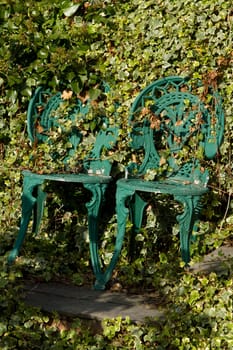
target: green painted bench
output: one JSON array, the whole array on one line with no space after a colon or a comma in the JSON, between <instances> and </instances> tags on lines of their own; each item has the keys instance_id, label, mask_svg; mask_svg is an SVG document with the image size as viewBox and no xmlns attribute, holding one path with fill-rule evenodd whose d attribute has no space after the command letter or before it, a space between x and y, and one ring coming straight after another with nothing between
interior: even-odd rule
<instances>
[{"instance_id":1,"label":"green painted bench","mask_svg":"<svg viewBox=\"0 0 233 350\"><path fill-rule=\"evenodd\" d=\"M89 230L91 260L95 276L98 281L101 269L98 253L98 223L99 215L104 198L106 189L111 179L111 163L107 156L103 157L103 151L107 152L115 146L117 139L118 129L114 126L110 126L106 117L100 117L99 126L99 130L93 133L94 144L90 145L90 150L88 155L81 161L77 161L77 166L78 172L70 171L70 161L77 151L82 145L86 141L82 131L77 126L77 120L84 120L89 112L91 104L91 100L84 102L78 97L73 105L68 112L61 114L62 109L66 101L61 93L52 95L49 90L39 87L35 92L29 103L27 117L27 124L28 134L35 154L39 145L47 145L52 146L55 137L65 133L67 149L60 149L52 148L52 158L60 160L64 166L61 171L49 172L48 169L44 172L35 172L32 170L25 170L22 172L23 178L22 201L22 213L19 231L14 246L9 255L8 260L11 264L19 254L20 249L22 245L31 219L33 218L33 232L37 233L39 229L42 217L46 195L43 184L48 181L54 181L62 183L69 183L82 184L84 188L91 192L91 200L86 204L87 210ZM53 133L55 129L58 133Z\"/></svg>"},{"instance_id":2,"label":"green painted bench","mask_svg":"<svg viewBox=\"0 0 233 350\"><path fill-rule=\"evenodd\" d=\"M190 243L193 231L197 230L202 196L207 193L209 176L208 171L205 167L204 157L212 160L215 156L223 139L224 125L224 116L221 98L213 88L202 85L200 81L192 81L187 78L172 76L155 81L141 91L132 105L129 116L129 122L131 126L131 145L133 161L127 168L125 177L117 181L116 202L117 224L118 226L115 247L111 262L99 280L103 289L109 280L117 263L123 243L126 227L126 223L129 216L133 224L132 235L133 239L141 228L143 216L147 203L142 194L146 193L157 194L165 194L172 195L175 200L182 204L183 212L177 216L179 228L181 257L187 266L190 260Z\"/></svg>"}]
</instances>

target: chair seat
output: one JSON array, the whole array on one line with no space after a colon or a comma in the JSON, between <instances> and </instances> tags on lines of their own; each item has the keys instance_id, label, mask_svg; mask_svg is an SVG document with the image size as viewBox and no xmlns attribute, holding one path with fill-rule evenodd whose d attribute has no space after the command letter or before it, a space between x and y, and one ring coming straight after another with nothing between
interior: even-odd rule
<instances>
[{"instance_id":1,"label":"chair seat","mask_svg":"<svg viewBox=\"0 0 233 350\"><path fill-rule=\"evenodd\" d=\"M118 182L118 186L126 189L154 193L158 193L184 196L198 196L202 195L208 191L208 187L205 187L198 184L190 183L186 181L180 181L173 179L169 179L162 181L147 181L142 179L138 179L132 178L134 179L120 179Z\"/></svg>"},{"instance_id":2,"label":"chair seat","mask_svg":"<svg viewBox=\"0 0 233 350\"><path fill-rule=\"evenodd\" d=\"M96 183L101 184L109 183L112 179L111 176L106 176L93 174L75 173L58 173L44 174L40 174L25 170L25 171L22 172L23 176L30 178L30 177L34 179L46 180L64 182L77 183L92 184Z\"/></svg>"}]
</instances>

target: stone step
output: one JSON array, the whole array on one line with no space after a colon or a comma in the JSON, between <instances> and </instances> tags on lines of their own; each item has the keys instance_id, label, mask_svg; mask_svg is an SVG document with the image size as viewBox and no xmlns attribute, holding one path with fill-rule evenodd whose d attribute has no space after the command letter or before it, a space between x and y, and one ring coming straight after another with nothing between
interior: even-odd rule
<instances>
[{"instance_id":1,"label":"stone step","mask_svg":"<svg viewBox=\"0 0 233 350\"><path fill-rule=\"evenodd\" d=\"M105 291L96 291L88 287L81 287L50 282L48 283L25 283L25 301L27 304L39 307L43 310L50 312L55 311L63 315L101 321L103 318L114 318L120 316L123 318L129 317L132 321L139 323L144 322L146 318L160 319L166 311L165 307L162 308L157 291L148 295L129 294L121 292ZM191 265L190 273L208 273L212 272L221 273L228 269L230 263L232 267L233 251L233 247L221 247L212 253L205 256L202 262Z\"/></svg>"},{"instance_id":2,"label":"stone step","mask_svg":"<svg viewBox=\"0 0 233 350\"><path fill-rule=\"evenodd\" d=\"M147 318L159 318L163 316L163 311L158 309L156 297L148 297L137 295L131 295L121 292L99 291L94 290L89 287L82 287L66 285L59 283L53 283L39 283L34 285L29 283L25 283L25 302L33 306L41 307L43 310L51 312L56 311L63 315L88 319L101 320L105 318L114 318L120 316L124 319L128 316L132 321L139 322L143 322Z\"/></svg>"}]
</instances>

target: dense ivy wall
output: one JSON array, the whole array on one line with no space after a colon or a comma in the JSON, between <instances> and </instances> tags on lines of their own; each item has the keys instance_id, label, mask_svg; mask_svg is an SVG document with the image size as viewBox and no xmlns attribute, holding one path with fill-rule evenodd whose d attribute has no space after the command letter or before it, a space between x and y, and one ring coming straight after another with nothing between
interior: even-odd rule
<instances>
[{"instance_id":1,"label":"dense ivy wall","mask_svg":"<svg viewBox=\"0 0 233 350\"><path fill-rule=\"evenodd\" d=\"M123 127L121 142L114 158L121 163L127 162L126 140L128 111L133 99L141 88L155 79L171 74L191 75L218 85L224 100L226 123L225 141L216 162L208 164L213 168L212 186L220 193L221 200L224 204L219 215L223 217L232 185L231 143L233 126L232 117L232 21L233 17L231 1L195 1L188 0L178 1L89 1L47 1L27 2L5 0L1 4L0 16L1 24L0 53L0 86L1 92L0 103L1 187L4 194L2 201L9 204L9 195L13 203L18 196L20 175L17 169L27 166L28 150L25 146L26 133L25 118L28 101L35 87L44 84L55 90L71 89L77 94L87 90L104 80L110 84L112 92L105 107L110 119L113 112L114 99L120 101L119 117L115 122ZM215 197L208 213L208 219L215 215L214 206L220 205ZM5 222L10 218L3 203L1 219Z\"/></svg>"},{"instance_id":2,"label":"dense ivy wall","mask_svg":"<svg viewBox=\"0 0 233 350\"><path fill-rule=\"evenodd\" d=\"M55 348L76 349L118 348L147 349L232 349L232 263L223 275L193 276L180 269L178 233L175 226L169 240L166 234L173 225L163 218L159 226L154 220L153 212L148 211L147 229L137 236L140 253L137 259L129 265L127 258L127 248L123 249L116 273L121 283L127 288L135 288L141 291L155 288L161 296L161 302L168 306L168 313L162 322L137 326L121 319L103 322L103 334L94 337L78 320L64 326L58 316L43 314L26 307L19 299L19 281L22 277L45 281L52 279L63 280L77 284L92 283L93 276L90 270L84 207L77 209L75 195L80 195L79 189L57 188L58 194L51 196L53 188L48 188L49 192L43 230L39 236L26 240L22 256L14 267L7 269L5 256L11 247L18 228L20 216L21 169L28 166L30 150L26 129L26 113L28 102L35 88L40 85L47 85L53 90L73 89L74 93L84 96L104 80L111 86L111 90L101 107L105 109L110 119L120 126L120 141L113 156L118 164L126 164L130 156L127 149L128 113L131 103L141 88L155 79L173 74L190 75L217 86L223 98L226 122L224 142L216 159L206 164L211 170L210 184L213 190L206 198L206 204L200 229L200 239L192 247L196 259L201 255L225 242L231 242L233 217L232 205L233 171L232 167L233 115L232 105L233 95L233 51L232 47L233 11L231 0L122 0L89 0L37 0L0 0L0 252L1 256L0 285L1 289L0 344L3 349ZM113 204L109 214L110 219L104 228L103 245L111 247L116 227L115 220L111 215L114 211L114 198L109 194L108 200ZM65 207L62 199L69 189L75 197ZM166 208L159 202L158 207L167 213L173 212L174 207ZM113 113L116 100L120 105L117 116ZM77 220L81 213L81 225Z\"/></svg>"}]
</instances>

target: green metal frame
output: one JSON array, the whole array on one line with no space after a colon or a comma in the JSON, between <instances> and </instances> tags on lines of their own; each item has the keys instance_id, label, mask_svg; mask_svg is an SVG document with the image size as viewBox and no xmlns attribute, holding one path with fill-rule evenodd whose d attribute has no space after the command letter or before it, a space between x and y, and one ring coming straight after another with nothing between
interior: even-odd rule
<instances>
[{"instance_id":1,"label":"green metal frame","mask_svg":"<svg viewBox=\"0 0 233 350\"><path fill-rule=\"evenodd\" d=\"M33 232L38 233L43 213L46 196L43 187L44 181L54 181L62 183L78 183L91 192L91 200L86 204L87 210L90 240L90 253L93 270L97 281L102 278L101 266L98 254L98 239L99 235L98 228L99 217L107 186L111 180L111 165L110 161L101 158L102 148L110 150L116 144L118 132L118 128L107 125L107 128L100 130L96 136L96 140L88 157L83 161L81 173L70 173L66 172L46 174L40 174L27 170L23 171L22 210L20 228L14 246L9 255L8 262L12 263L18 255L28 229L29 222L33 217ZM63 101L61 93L53 95L47 90L40 87L36 91L29 104L27 116L28 135L32 143L39 142L52 142L48 138L49 132L54 125L59 126L59 120L56 116L56 110ZM69 157L73 155L83 140L81 132L77 128L73 128L69 136L69 140L72 146L64 160L66 164ZM76 114L78 113L85 117L89 110L89 102L83 104L81 100L77 99L76 105L72 113L67 116L67 120L69 119L74 120ZM39 122L42 132L38 131L38 122ZM109 122L105 118L105 123Z\"/></svg>"},{"instance_id":2,"label":"green metal frame","mask_svg":"<svg viewBox=\"0 0 233 350\"><path fill-rule=\"evenodd\" d=\"M146 201L141 197L141 193L149 192L155 195L159 193L172 195L174 199L182 204L184 212L176 217L179 227L181 256L187 266L190 261L190 246L193 230L197 230L199 214L202 206L201 200L203 195L208 192L208 182L209 176L208 171L195 155L187 153L193 145L209 159L214 158L223 139L224 127L224 116L221 99L218 93L210 88L206 91L199 81L193 82L187 78L172 76L154 82L140 92L132 106L129 119L132 129L131 135L132 139L131 149L133 154L138 157L138 161L130 164L127 169L125 178L118 180L117 185L116 197L117 233L115 247L111 261L102 278L102 289L110 279L119 257L125 234L127 220L129 216L133 223L133 238L141 228L144 211L147 205ZM209 102L208 106L204 101L204 96L199 97L199 93L204 93ZM154 171L154 178L148 179L147 174ZM181 154L186 148L186 160ZM161 166L165 163L166 167L160 172Z\"/></svg>"}]
</instances>

